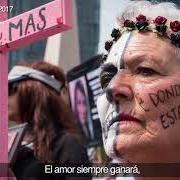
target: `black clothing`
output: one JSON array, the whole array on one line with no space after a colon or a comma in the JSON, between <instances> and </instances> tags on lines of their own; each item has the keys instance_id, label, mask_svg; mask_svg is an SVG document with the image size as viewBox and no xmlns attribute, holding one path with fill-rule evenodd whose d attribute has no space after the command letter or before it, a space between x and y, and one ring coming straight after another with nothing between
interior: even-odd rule
<instances>
[{"instance_id":1,"label":"black clothing","mask_svg":"<svg viewBox=\"0 0 180 180\"><path fill-rule=\"evenodd\" d=\"M58 138L58 135L54 140L54 142L52 146L53 152L52 158L58 167L65 167L86 164L86 166L90 165L86 151L86 149L81 145L76 137L76 136L66 132L66 133L61 134ZM18 180L26 180L28 176L29 177L30 177L34 180L44 180L48 179L52 180L57 179L78 179L76 180L81 179L80 177L68 177L63 174L45 174L45 164L40 164L40 163L36 158L33 151L26 147L22 148L19 153L21 157L18 157L18 158L13 166L13 170ZM91 179L91 177L82 177L83 180L84 179Z\"/></svg>"}]
</instances>

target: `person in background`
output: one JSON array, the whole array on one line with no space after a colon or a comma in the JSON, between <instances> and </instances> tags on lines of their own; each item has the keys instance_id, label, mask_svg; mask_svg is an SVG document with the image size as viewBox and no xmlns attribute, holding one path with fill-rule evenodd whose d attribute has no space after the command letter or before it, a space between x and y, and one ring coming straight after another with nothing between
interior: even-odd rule
<instances>
[{"instance_id":1,"label":"person in background","mask_svg":"<svg viewBox=\"0 0 180 180\"><path fill-rule=\"evenodd\" d=\"M54 65L41 61L31 63L23 63L13 67L8 76L9 84L9 120L19 123L23 123L27 122L29 126L29 129L26 133L24 140L25 144L19 149L17 159L12 169L18 180L23 180L29 177L35 177L38 179L53 179L54 176L50 177L46 174L43 174L44 171L40 171L40 168L37 164L38 162L43 163L56 163L60 166L70 166L74 163L78 164L89 163L88 156L87 158L86 150L83 145L77 129L70 108L65 101L65 97L67 90L66 79L62 70ZM62 175L57 175L57 179L67 179Z\"/></svg>"},{"instance_id":2,"label":"person in background","mask_svg":"<svg viewBox=\"0 0 180 180\"><path fill-rule=\"evenodd\" d=\"M180 70L180 10L175 4L166 2L158 3L147 1L135 1L130 4L117 19L117 22L111 34L111 40L105 43L105 48L107 52L100 76L101 85L105 93L99 97L97 105L100 119L101 120L104 144L105 150L109 157L123 163L139 163L143 167L144 163L155 163L152 165L147 164L148 171L144 174L141 171L131 175L138 179L148 179L153 180L157 178L158 180L163 179L169 180L180 179L178 162L180 164ZM165 163L165 165L160 165L156 168L158 163ZM173 166L169 163L176 163L176 166Z\"/></svg>"},{"instance_id":3,"label":"person in background","mask_svg":"<svg viewBox=\"0 0 180 180\"><path fill-rule=\"evenodd\" d=\"M90 133L88 125L88 106L87 99L85 91L83 84L81 80L79 80L75 83L74 94L74 99L75 97L74 104L74 110L78 125L81 131L82 136L85 137L86 141L88 142L90 139Z\"/></svg>"}]
</instances>

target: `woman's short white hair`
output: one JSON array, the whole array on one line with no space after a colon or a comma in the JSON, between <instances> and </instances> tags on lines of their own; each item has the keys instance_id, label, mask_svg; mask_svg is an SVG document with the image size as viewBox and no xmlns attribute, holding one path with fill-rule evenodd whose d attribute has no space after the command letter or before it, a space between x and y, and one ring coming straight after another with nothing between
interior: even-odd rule
<instances>
[{"instance_id":1,"label":"woman's short white hair","mask_svg":"<svg viewBox=\"0 0 180 180\"><path fill-rule=\"evenodd\" d=\"M164 16L167 20L167 24L170 24L170 21L180 20L180 11L179 7L175 4L171 2L162 2L150 1L138 0L136 1L131 1L121 14L117 17L117 22L115 26L116 27L123 27L124 23L125 20L127 19L131 20L135 22L136 21L136 17L141 14L145 15L149 21L153 21L156 17L160 16ZM180 60L180 48L176 48L176 53Z\"/></svg>"},{"instance_id":2,"label":"woman's short white hair","mask_svg":"<svg viewBox=\"0 0 180 180\"><path fill-rule=\"evenodd\" d=\"M154 19L158 16L163 16L167 18L168 22L178 20L180 20L180 9L174 3L170 2L162 2L160 3L152 1L144 1L138 0L140 1L131 1L130 3L124 11L118 18L118 25L120 26L124 25L121 23L124 22L125 19L127 19L135 21L137 16L141 14L146 15L149 20L153 20Z\"/></svg>"}]
</instances>

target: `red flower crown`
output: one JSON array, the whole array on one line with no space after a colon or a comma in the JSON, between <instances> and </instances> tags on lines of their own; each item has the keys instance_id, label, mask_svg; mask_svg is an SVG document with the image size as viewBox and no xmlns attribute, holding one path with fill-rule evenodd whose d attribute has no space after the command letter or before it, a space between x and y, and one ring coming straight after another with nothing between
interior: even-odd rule
<instances>
[{"instance_id":1,"label":"red flower crown","mask_svg":"<svg viewBox=\"0 0 180 180\"><path fill-rule=\"evenodd\" d=\"M121 30L119 29L114 28L111 34L111 37L114 39L110 41L107 41L105 44L105 48L108 52L110 50L114 42L115 42L121 37L122 33L126 31L130 31L137 30L141 32L151 31L156 33L160 36L162 36L166 37L171 40L172 44L173 44L177 47L180 48L180 21L177 20L173 21L170 22L169 27L167 24L167 20L165 17L161 16L156 17L152 22L153 23L149 23L148 19L143 15L142 14L137 17L136 18L136 22L129 20L128 19L124 21L124 24ZM107 56L106 54L105 59Z\"/></svg>"}]
</instances>

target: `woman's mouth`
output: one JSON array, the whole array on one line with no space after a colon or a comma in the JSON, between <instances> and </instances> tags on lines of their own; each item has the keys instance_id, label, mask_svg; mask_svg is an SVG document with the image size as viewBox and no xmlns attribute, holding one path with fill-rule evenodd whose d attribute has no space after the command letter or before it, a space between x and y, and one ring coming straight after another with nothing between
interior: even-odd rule
<instances>
[{"instance_id":1,"label":"woman's mouth","mask_svg":"<svg viewBox=\"0 0 180 180\"><path fill-rule=\"evenodd\" d=\"M141 123L141 120L137 119L137 118L132 116L128 114L122 113L120 113L119 116L119 121L134 121L140 123Z\"/></svg>"},{"instance_id":2,"label":"woman's mouth","mask_svg":"<svg viewBox=\"0 0 180 180\"><path fill-rule=\"evenodd\" d=\"M137 123L139 124L142 124L142 121L139 119L128 114L124 113L117 114L116 112L116 115L109 116L111 117L109 118L108 119L108 130L115 122L119 122L120 126L122 124L127 124L125 125Z\"/></svg>"}]
</instances>

